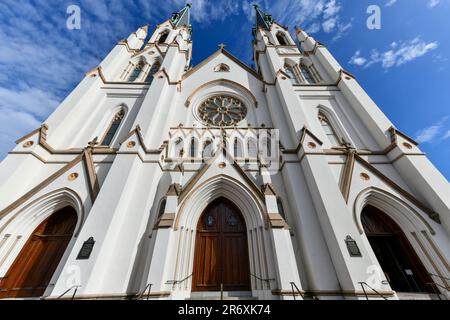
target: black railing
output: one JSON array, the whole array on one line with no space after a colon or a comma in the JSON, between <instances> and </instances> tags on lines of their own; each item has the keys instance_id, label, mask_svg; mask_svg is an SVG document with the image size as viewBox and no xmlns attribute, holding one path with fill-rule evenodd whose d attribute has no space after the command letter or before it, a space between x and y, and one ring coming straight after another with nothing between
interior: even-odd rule
<instances>
[{"instance_id":1,"label":"black railing","mask_svg":"<svg viewBox=\"0 0 450 320\"><path fill-rule=\"evenodd\" d=\"M139 294L137 295L136 300L141 300L146 293L147 293L147 297L146 300L148 300L150 299L151 289L153 284L147 284L143 291Z\"/></svg>"},{"instance_id":2,"label":"black railing","mask_svg":"<svg viewBox=\"0 0 450 320\"><path fill-rule=\"evenodd\" d=\"M58 300L61 299L67 294L73 290L74 290L71 300L74 300L75 298L76 293L77 293L79 287L80 289L81 285L75 285L73 286L67 290L57 298Z\"/></svg>"},{"instance_id":3,"label":"black railing","mask_svg":"<svg viewBox=\"0 0 450 320\"><path fill-rule=\"evenodd\" d=\"M250 276L254 277L254 278L263 282L267 284L267 285L270 290L270 283L271 281L275 281L275 279L271 278L273 279L265 279L256 275L255 275L251 273L250 272Z\"/></svg>"},{"instance_id":4,"label":"black railing","mask_svg":"<svg viewBox=\"0 0 450 320\"><path fill-rule=\"evenodd\" d=\"M290 282L293 298L295 301L296 299L296 290L297 292L302 298L303 299L305 298L303 293L302 292L294 282Z\"/></svg>"},{"instance_id":5,"label":"black railing","mask_svg":"<svg viewBox=\"0 0 450 320\"><path fill-rule=\"evenodd\" d=\"M385 300L388 300L388 298L387 298L375 289L369 285L365 282L359 282L359 283L361 286L363 291L367 301L368 299L369 301L368 295L364 286L366 286L376 293L379 296Z\"/></svg>"},{"instance_id":6,"label":"black railing","mask_svg":"<svg viewBox=\"0 0 450 320\"><path fill-rule=\"evenodd\" d=\"M189 279L193 276L193 272L192 274L181 280L170 280L166 282L166 284L175 285L183 283Z\"/></svg>"},{"instance_id":7,"label":"black railing","mask_svg":"<svg viewBox=\"0 0 450 320\"><path fill-rule=\"evenodd\" d=\"M438 287L444 290L445 291L450 292L449 288L447 284L447 281L450 281L450 279L446 277L439 275L434 274L432 273L428 273L431 278L433 279L433 277L436 278L440 279L445 285L445 286L438 283L437 283L433 280L434 281L426 284L431 287L437 296L439 300L442 300L441 293Z\"/></svg>"},{"instance_id":8,"label":"black railing","mask_svg":"<svg viewBox=\"0 0 450 320\"><path fill-rule=\"evenodd\" d=\"M440 280L445 280L450 281L450 278L445 277L440 275L432 274L434 273L430 273L428 274L432 277L436 277L442 279Z\"/></svg>"}]
</instances>

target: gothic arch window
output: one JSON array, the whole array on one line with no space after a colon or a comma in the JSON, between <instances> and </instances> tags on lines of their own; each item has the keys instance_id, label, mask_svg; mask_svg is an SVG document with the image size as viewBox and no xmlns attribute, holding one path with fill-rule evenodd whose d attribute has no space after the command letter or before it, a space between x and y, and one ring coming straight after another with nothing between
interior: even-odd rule
<instances>
[{"instance_id":1,"label":"gothic arch window","mask_svg":"<svg viewBox=\"0 0 450 320\"><path fill-rule=\"evenodd\" d=\"M197 147L195 146L197 146L196 139L194 138L191 139L190 150L190 156L191 158L195 158L196 156L196 151Z\"/></svg>"},{"instance_id":2,"label":"gothic arch window","mask_svg":"<svg viewBox=\"0 0 450 320\"><path fill-rule=\"evenodd\" d=\"M255 139L251 138L247 140L247 146L248 154L248 158L255 159L253 158L257 158L257 145Z\"/></svg>"},{"instance_id":3,"label":"gothic arch window","mask_svg":"<svg viewBox=\"0 0 450 320\"><path fill-rule=\"evenodd\" d=\"M213 157L214 153L213 147L213 143L212 140L208 139L208 140L204 142L203 146L203 150L202 155L203 160L205 160Z\"/></svg>"},{"instance_id":4,"label":"gothic arch window","mask_svg":"<svg viewBox=\"0 0 450 320\"><path fill-rule=\"evenodd\" d=\"M111 122L105 135L101 141L101 145L106 146L110 146L124 118L125 114L125 111L122 107L114 116L114 117Z\"/></svg>"},{"instance_id":5,"label":"gothic arch window","mask_svg":"<svg viewBox=\"0 0 450 320\"><path fill-rule=\"evenodd\" d=\"M271 138L269 135L267 138L266 136L265 146L266 150L265 152L268 158L271 158L272 156L272 143Z\"/></svg>"},{"instance_id":6,"label":"gothic arch window","mask_svg":"<svg viewBox=\"0 0 450 320\"><path fill-rule=\"evenodd\" d=\"M176 157L182 158L184 153L184 150L183 139L180 137L175 140L173 147L173 151L171 152L171 156L175 158L178 158Z\"/></svg>"},{"instance_id":7,"label":"gothic arch window","mask_svg":"<svg viewBox=\"0 0 450 320\"><path fill-rule=\"evenodd\" d=\"M342 144L339 138L328 117L321 111L319 111L318 115L318 119L328 139L332 146L333 147L338 147L342 145Z\"/></svg>"},{"instance_id":8,"label":"gothic arch window","mask_svg":"<svg viewBox=\"0 0 450 320\"><path fill-rule=\"evenodd\" d=\"M298 67L300 68L300 72L306 84L314 84L317 82L314 77L310 69L310 68L303 64L302 64Z\"/></svg>"},{"instance_id":9,"label":"gothic arch window","mask_svg":"<svg viewBox=\"0 0 450 320\"><path fill-rule=\"evenodd\" d=\"M133 82L137 80L140 76L144 68L145 64L144 60L140 60L139 62L134 68L128 80L129 82Z\"/></svg>"},{"instance_id":10,"label":"gothic arch window","mask_svg":"<svg viewBox=\"0 0 450 320\"><path fill-rule=\"evenodd\" d=\"M279 44L279 45L284 46L289 45L289 44L284 33L280 32L278 32L276 36L277 40Z\"/></svg>"},{"instance_id":11,"label":"gothic arch window","mask_svg":"<svg viewBox=\"0 0 450 320\"><path fill-rule=\"evenodd\" d=\"M167 31L162 32L158 40L158 43L161 44L165 43L168 37L169 33L169 31L165 30Z\"/></svg>"},{"instance_id":12,"label":"gothic arch window","mask_svg":"<svg viewBox=\"0 0 450 320\"><path fill-rule=\"evenodd\" d=\"M294 71L294 68L287 64L286 63L285 68L286 74L288 75L292 84L296 85L300 84L298 79Z\"/></svg>"},{"instance_id":13,"label":"gothic arch window","mask_svg":"<svg viewBox=\"0 0 450 320\"><path fill-rule=\"evenodd\" d=\"M242 147L240 139L236 137L234 140L233 150L233 154L235 159L238 158L242 158L243 156L242 151Z\"/></svg>"},{"instance_id":14,"label":"gothic arch window","mask_svg":"<svg viewBox=\"0 0 450 320\"><path fill-rule=\"evenodd\" d=\"M146 82L152 83L154 78L154 76L159 70L161 66L161 63L158 61L155 61L150 69L145 81Z\"/></svg>"}]
</instances>

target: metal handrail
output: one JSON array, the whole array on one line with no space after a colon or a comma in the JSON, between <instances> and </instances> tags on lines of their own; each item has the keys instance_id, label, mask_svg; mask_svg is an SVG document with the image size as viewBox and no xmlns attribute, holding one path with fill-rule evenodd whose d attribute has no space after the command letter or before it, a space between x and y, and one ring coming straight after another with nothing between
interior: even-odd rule
<instances>
[{"instance_id":1,"label":"metal handrail","mask_svg":"<svg viewBox=\"0 0 450 320\"><path fill-rule=\"evenodd\" d=\"M450 291L449 289L444 286L441 285L433 282L429 283L427 283L425 284L431 286L434 291L434 292L437 296L439 300L442 300L441 293L437 287L441 287L443 289L447 291Z\"/></svg>"},{"instance_id":2,"label":"metal handrail","mask_svg":"<svg viewBox=\"0 0 450 320\"><path fill-rule=\"evenodd\" d=\"M140 294L138 294L136 299L139 300L143 297L146 292L147 292L147 298L146 300L148 301L150 297L151 289L151 288L153 284L147 284L147 285L144 289Z\"/></svg>"},{"instance_id":3,"label":"metal handrail","mask_svg":"<svg viewBox=\"0 0 450 320\"><path fill-rule=\"evenodd\" d=\"M429 273L429 275L433 277L433 276L436 277L437 277L443 280L447 280L450 281L450 278L445 277L440 275L432 274L434 273Z\"/></svg>"},{"instance_id":4,"label":"metal handrail","mask_svg":"<svg viewBox=\"0 0 450 320\"><path fill-rule=\"evenodd\" d=\"M268 279L264 279L251 273L250 272L250 276L254 277L256 279L264 282L268 284L269 290L270 288L270 283L271 281L275 281L277 279L270 278L272 279L266 278Z\"/></svg>"},{"instance_id":5,"label":"metal handrail","mask_svg":"<svg viewBox=\"0 0 450 320\"><path fill-rule=\"evenodd\" d=\"M78 290L81 286L82 285L75 285L73 286L64 292L64 293L57 297L57 300L61 299L61 298L74 289L75 289L74 292L72 296L72 299L73 301Z\"/></svg>"},{"instance_id":6,"label":"metal handrail","mask_svg":"<svg viewBox=\"0 0 450 320\"><path fill-rule=\"evenodd\" d=\"M180 284L186 281L193 276L194 273L192 273L192 274L185 278L181 280L170 280L166 282L166 284L177 285L175 284Z\"/></svg>"},{"instance_id":7,"label":"metal handrail","mask_svg":"<svg viewBox=\"0 0 450 320\"><path fill-rule=\"evenodd\" d=\"M364 294L366 298L366 300L369 300L367 293L364 286L365 284L368 287L378 295L384 299L384 300L388 300L387 298L380 293L375 289L373 288L365 282L358 282L361 286L363 290Z\"/></svg>"},{"instance_id":8,"label":"metal handrail","mask_svg":"<svg viewBox=\"0 0 450 320\"><path fill-rule=\"evenodd\" d=\"M447 291L450 291L450 289L440 284L433 282L429 282L431 283L426 283L426 284L431 286L434 285L439 287Z\"/></svg>"},{"instance_id":9,"label":"metal handrail","mask_svg":"<svg viewBox=\"0 0 450 320\"><path fill-rule=\"evenodd\" d=\"M296 282L290 282L293 296L293 299L296 300L296 297L295 290L299 293L302 298L303 299L304 299L304 295L295 283Z\"/></svg>"}]
</instances>

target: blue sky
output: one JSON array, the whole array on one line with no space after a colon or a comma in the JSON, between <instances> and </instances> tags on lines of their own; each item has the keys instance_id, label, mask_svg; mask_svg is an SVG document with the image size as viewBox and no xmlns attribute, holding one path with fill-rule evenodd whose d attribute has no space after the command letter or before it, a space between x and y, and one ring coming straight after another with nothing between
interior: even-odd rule
<instances>
[{"instance_id":1,"label":"blue sky","mask_svg":"<svg viewBox=\"0 0 450 320\"><path fill-rule=\"evenodd\" d=\"M308 30L318 41L324 42L345 69L353 73L372 98L393 122L397 128L421 142L421 147L444 175L450 177L450 0L279 0L275 1L259 0L260 7L292 31L296 25ZM151 29L184 6L185 0L162 1L148 0L20 0L1 0L0 5L0 160L13 148L15 140L39 126L83 77L85 72L95 67L120 39L125 38L139 26L150 23ZM195 65L217 50L217 45L223 41L229 51L248 64L252 64L251 30L254 19L251 4L256 1L218 0L193 0L192 16ZM81 7L81 30L66 29L67 7L73 4ZM371 3L381 7L381 30L369 30L365 24L369 15L366 11Z\"/></svg>"}]
</instances>

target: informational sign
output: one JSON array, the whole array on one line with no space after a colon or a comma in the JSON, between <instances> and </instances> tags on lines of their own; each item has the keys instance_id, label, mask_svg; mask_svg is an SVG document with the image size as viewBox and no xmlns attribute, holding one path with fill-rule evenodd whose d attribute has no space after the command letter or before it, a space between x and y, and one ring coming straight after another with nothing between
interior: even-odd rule
<instances>
[{"instance_id":1,"label":"informational sign","mask_svg":"<svg viewBox=\"0 0 450 320\"><path fill-rule=\"evenodd\" d=\"M347 236L347 238L345 240L346 245L348 250L351 257L362 257L362 255L358 246L355 240L349 236Z\"/></svg>"},{"instance_id":2,"label":"informational sign","mask_svg":"<svg viewBox=\"0 0 450 320\"><path fill-rule=\"evenodd\" d=\"M84 242L82 247L77 257L77 260L87 260L89 259L93 249L95 242L94 238L92 237L91 237L86 241Z\"/></svg>"}]
</instances>

